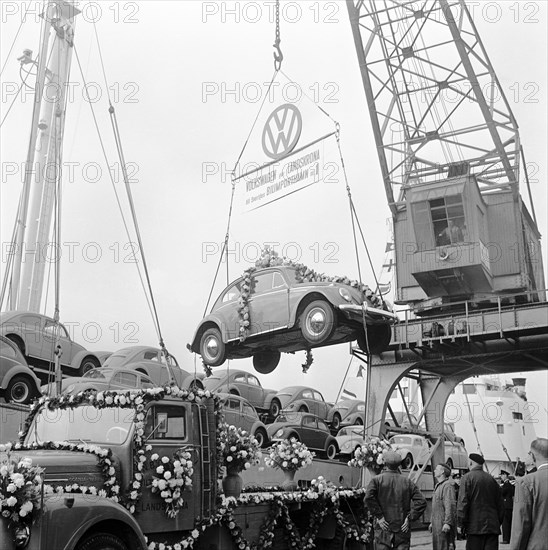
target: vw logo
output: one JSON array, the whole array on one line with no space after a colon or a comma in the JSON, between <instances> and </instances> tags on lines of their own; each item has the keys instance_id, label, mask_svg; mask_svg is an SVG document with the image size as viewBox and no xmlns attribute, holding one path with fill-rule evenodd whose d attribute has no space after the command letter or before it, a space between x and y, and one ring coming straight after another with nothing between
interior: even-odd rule
<instances>
[{"instance_id":1,"label":"vw logo","mask_svg":"<svg viewBox=\"0 0 548 550\"><path fill-rule=\"evenodd\" d=\"M302 129L302 117L300 111L293 105L289 104L285 104L276 108L269 116L265 124L262 135L262 145L264 153L269 157L276 160L290 153L295 147L300 137Z\"/></svg>"}]
</instances>

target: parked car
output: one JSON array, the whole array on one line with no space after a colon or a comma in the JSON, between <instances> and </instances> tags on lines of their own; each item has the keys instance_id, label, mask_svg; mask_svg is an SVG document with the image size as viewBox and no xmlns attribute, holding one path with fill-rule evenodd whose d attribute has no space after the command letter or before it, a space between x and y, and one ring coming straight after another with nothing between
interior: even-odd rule
<instances>
[{"instance_id":1,"label":"parked car","mask_svg":"<svg viewBox=\"0 0 548 550\"><path fill-rule=\"evenodd\" d=\"M221 294L206 317L200 323L189 346L190 350L201 355L205 365L218 366L228 359L252 357L255 370L264 374L274 371L279 362L281 352L292 352L357 340L360 347L366 351L368 343L371 353L379 353L388 346L391 336L391 322L397 317L393 313L380 308L375 296L370 292L368 298L359 290L348 284L329 282L303 282L296 267L280 266L255 270L253 276L251 288L240 278L228 286ZM241 290L250 294L244 307L248 308L242 321L248 323L247 336L243 342L240 338L240 310L242 306ZM364 317L367 325L367 338L363 326Z\"/></svg>"},{"instance_id":2,"label":"parked car","mask_svg":"<svg viewBox=\"0 0 548 550\"><path fill-rule=\"evenodd\" d=\"M267 429L265 425L259 418L257 412L247 400L240 396L232 394L220 393L222 407L224 416L227 423L242 429L256 437L261 447L268 447L269 439L267 433Z\"/></svg>"},{"instance_id":3,"label":"parked car","mask_svg":"<svg viewBox=\"0 0 548 550\"><path fill-rule=\"evenodd\" d=\"M203 379L203 383L204 389L212 391L228 393L235 395L239 395L247 399L255 408L268 410L272 397L277 393L276 390L268 389L263 388L259 380L254 374L239 370L230 370L223 373L215 373L208 377Z\"/></svg>"},{"instance_id":4,"label":"parked car","mask_svg":"<svg viewBox=\"0 0 548 550\"><path fill-rule=\"evenodd\" d=\"M56 347L56 328L59 327L59 341L61 348L60 360L62 371L66 374L73 376L81 376L90 369L100 367L111 352L105 351L89 351L71 339L67 330L63 324L58 324L51 318L34 312L18 311L11 311L1 313L0 334L6 337L16 344L26 359L29 366L41 380L46 381L52 370L49 366L54 363Z\"/></svg>"},{"instance_id":5,"label":"parked car","mask_svg":"<svg viewBox=\"0 0 548 550\"><path fill-rule=\"evenodd\" d=\"M314 414L323 420L327 418L331 405L325 402L324 398L320 392L312 388L300 386L291 386L283 389L274 394L271 399L269 409L269 413L274 419L278 416L282 410L286 412L305 412Z\"/></svg>"},{"instance_id":6,"label":"parked car","mask_svg":"<svg viewBox=\"0 0 548 550\"><path fill-rule=\"evenodd\" d=\"M391 437L389 441L396 449L402 457L402 468L407 469L411 469L416 464L420 467L429 460L431 452L432 444L429 439L423 436L414 434L398 434ZM468 465L468 458L466 449L462 444L444 439L444 449L446 462L451 469L466 469Z\"/></svg>"},{"instance_id":7,"label":"parked car","mask_svg":"<svg viewBox=\"0 0 548 550\"><path fill-rule=\"evenodd\" d=\"M138 389L152 388L156 386L149 377L142 373L128 369L113 369L106 367L103 367L86 372L83 377L75 378L71 378L63 380L65 386L62 392L68 394L76 394L89 389L94 389L98 391Z\"/></svg>"},{"instance_id":8,"label":"parked car","mask_svg":"<svg viewBox=\"0 0 548 550\"><path fill-rule=\"evenodd\" d=\"M352 399L337 402L334 406L328 413L327 420L331 425L334 430L338 430L341 426L358 425L363 425L365 420L365 401L356 399Z\"/></svg>"},{"instance_id":9,"label":"parked car","mask_svg":"<svg viewBox=\"0 0 548 550\"><path fill-rule=\"evenodd\" d=\"M4 336L0 336L0 391L6 402L21 404L28 404L36 397L40 395L40 381L29 367L23 355L18 347L10 340Z\"/></svg>"},{"instance_id":10,"label":"parked car","mask_svg":"<svg viewBox=\"0 0 548 550\"><path fill-rule=\"evenodd\" d=\"M168 367L164 356L159 348L144 346L132 346L118 350L110 355L105 361L103 366L115 369L121 368L134 370L145 374L151 378L155 386L162 387L170 384L173 379L179 387L186 389L203 389L204 385L198 376L188 372L180 368L174 356L170 355L169 358L171 365Z\"/></svg>"},{"instance_id":11,"label":"parked car","mask_svg":"<svg viewBox=\"0 0 548 550\"><path fill-rule=\"evenodd\" d=\"M340 455L352 455L356 449L364 445L366 440L364 434L364 426L360 424L361 425L353 425L340 428L336 436L336 440L340 451Z\"/></svg>"},{"instance_id":12,"label":"parked car","mask_svg":"<svg viewBox=\"0 0 548 550\"><path fill-rule=\"evenodd\" d=\"M289 439L293 437L305 444L311 450L318 451L326 457L333 460L339 450L336 439L332 436L326 423L320 418L312 414L304 413L289 413L285 412L279 415L275 422L267 426L267 433L271 441L276 441L285 439Z\"/></svg>"}]
</instances>

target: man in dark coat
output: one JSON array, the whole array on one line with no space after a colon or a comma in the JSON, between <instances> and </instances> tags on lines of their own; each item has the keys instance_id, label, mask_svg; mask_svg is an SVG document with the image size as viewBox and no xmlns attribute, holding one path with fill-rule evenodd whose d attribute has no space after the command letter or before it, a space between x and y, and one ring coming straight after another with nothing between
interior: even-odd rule
<instances>
[{"instance_id":1,"label":"man in dark coat","mask_svg":"<svg viewBox=\"0 0 548 550\"><path fill-rule=\"evenodd\" d=\"M548 546L548 439L538 438L531 443L530 454L532 460L536 463L537 471L521 478L516 482L514 504L510 550L546 550Z\"/></svg>"},{"instance_id":2,"label":"man in dark coat","mask_svg":"<svg viewBox=\"0 0 548 550\"><path fill-rule=\"evenodd\" d=\"M411 537L410 524L421 516L427 505L425 498L414 483L399 471L399 466L402 460L401 455L394 451L388 451L383 454L384 461L387 468L381 474L374 477L370 482L366 490L365 499L366 506L374 517L375 550L409 550Z\"/></svg>"},{"instance_id":3,"label":"man in dark coat","mask_svg":"<svg viewBox=\"0 0 548 550\"><path fill-rule=\"evenodd\" d=\"M510 481L508 472L504 470L500 470L500 475L502 483L501 485L501 489L504 505L504 517L502 525L502 531L503 535L502 540L503 544L508 544L510 541L512 517L513 505L515 488L514 484Z\"/></svg>"},{"instance_id":4,"label":"man in dark coat","mask_svg":"<svg viewBox=\"0 0 548 550\"><path fill-rule=\"evenodd\" d=\"M442 463L435 466L434 475L437 482L432 499L432 508L431 521L429 528L432 534L432 550L455 550L456 522L456 492L453 479L450 477L451 471L448 465Z\"/></svg>"},{"instance_id":5,"label":"man in dark coat","mask_svg":"<svg viewBox=\"0 0 548 550\"><path fill-rule=\"evenodd\" d=\"M480 454L472 453L469 457L469 465L470 471L462 477L459 493L457 509L457 529L461 535L464 531L467 537L466 550L498 550L499 546L498 538L500 533L500 528L504 515L504 507L501 490L498 484L492 476L483 470L484 459Z\"/></svg>"}]
</instances>

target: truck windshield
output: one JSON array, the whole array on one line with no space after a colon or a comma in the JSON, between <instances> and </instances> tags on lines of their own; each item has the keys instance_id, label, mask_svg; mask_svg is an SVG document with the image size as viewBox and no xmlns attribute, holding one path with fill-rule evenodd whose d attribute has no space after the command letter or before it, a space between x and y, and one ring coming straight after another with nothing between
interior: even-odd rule
<instances>
[{"instance_id":1,"label":"truck windshield","mask_svg":"<svg viewBox=\"0 0 548 550\"><path fill-rule=\"evenodd\" d=\"M75 408L50 410L43 408L36 416L30 428L25 441L27 444L51 441L66 441L74 443L105 444L123 444L127 439L132 428L135 411L131 409L109 408L98 409L92 406L85 405Z\"/></svg>"}]
</instances>

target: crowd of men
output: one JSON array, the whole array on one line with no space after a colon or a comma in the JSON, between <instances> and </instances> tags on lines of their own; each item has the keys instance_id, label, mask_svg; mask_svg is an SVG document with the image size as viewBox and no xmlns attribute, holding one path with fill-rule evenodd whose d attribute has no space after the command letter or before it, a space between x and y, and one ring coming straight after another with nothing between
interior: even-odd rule
<instances>
[{"instance_id":1,"label":"crowd of men","mask_svg":"<svg viewBox=\"0 0 548 550\"><path fill-rule=\"evenodd\" d=\"M452 479L450 467L446 464L437 464L434 470L436 483L432 501L431 522L429 528L432 534L432 550L454 550L456 538L466 538L466 550L498 550L502 525L502 544L509 544L509 550L546 550L548 546L548 439L539 438L530 443L529 460L534 467L530 471L513 481L508 472L501 470L501 484L489 473L484 470L484 457L475 453L469 454L469 472L463 476L458 484ZM399 468L402 458L398 452L390 451L384 453L385 470L371 480L366 490L365 503L374 517L374 550L409 550L411 538L411 522L419 519L426 509L427 503L418 487Z\"/></svg>"}]
</instances>

